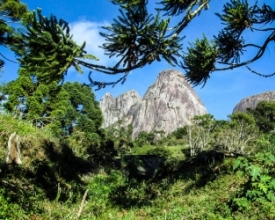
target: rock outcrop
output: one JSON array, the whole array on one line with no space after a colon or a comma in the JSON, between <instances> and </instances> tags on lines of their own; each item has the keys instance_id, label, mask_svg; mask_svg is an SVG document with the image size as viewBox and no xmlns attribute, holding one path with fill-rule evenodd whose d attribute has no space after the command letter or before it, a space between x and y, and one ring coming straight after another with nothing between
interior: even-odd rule
<instances>
[{"instance_id":1,"label":"rock outcrop","mask_svg":"<svg viewBox=\"0 0 275 220\"><path fill-rule=\"evenodd\" d=\"M174 70L167 70L160 73L155 83L149 87L143 98L140 97L137 92L132 90L121 95L115 99L110 93L104 95L100 102L100 106L102 110L104 118L104 122L103 127L107 127L121 119L123 124L127 125L131 123L133 124L133 137L137 136L139 132L144 131L149 132L153 130L162 131L166 134L170 133L178 128L189 124L190 119L197 115L202 115L207 113L206 108L193 89L186 80L184 76L181 72Z\"/></svg>"},{"instance_id":2,"label":"rock outcrop","mask_svg":"<svg viewBox=\"0 0 275 220\"><path fill-rule=\"evenodd\" d=\"M259 102L262 101L275 101L275 91L271 91L267 92L251 96L243 99L234 107L233 112L245 112L248 108L253 109L255 109Z\"/></svg>"},{"instance_id":3,"label":"rock outcrop","mask_svg":"<svg viewBox=\"0 0 275 220\"><path fill-rule=\"evenodd\" d=\"M139 105L142 101L142 97L134 90L131 90L115 98L109 93L106 93L100 101L100 107L102 111L104 119L103 126L105 128L115 123L119 120L123 120L121 119L128 114L132 114L130 113L132 112L134 107ZM131 123L130 121L129 123L125 123L127 124Z\"/></svg>"}]
</instances>

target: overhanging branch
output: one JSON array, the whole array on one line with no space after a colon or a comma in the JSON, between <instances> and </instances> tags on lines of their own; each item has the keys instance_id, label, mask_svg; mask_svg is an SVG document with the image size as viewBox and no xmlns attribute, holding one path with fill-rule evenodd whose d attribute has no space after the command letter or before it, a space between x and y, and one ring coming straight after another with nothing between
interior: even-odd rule
<instances>
[{"instance_id":1,"label":"overhanging branch","mask_svg":"<svg viewBox=\"0 0 275 220\"><path fill-rule=\"evenodd\" d=\"M190 13L190 12L192 9L194 5L195 4L191 4L188 10L187 15L186 15L184 20L183 20L179 26L173 34L173 36L178 36L181 32L190 22L195 16L199 14L202 9L208 4L210 0L208 0L206 1L199 6L193 13Z\"/></svg>"},{"instance_id":2,"label":"overhanging branch","mask_svg":"<svg viewBox=\"0 0 275 220\"><path fill-rule=\"evenodd\" d=\"M123 68L117 69L119 68L114 68L101 65L98 65L86 62L81 60L75 59L74 59L77 63L90 69L94 70L111 75L115 75L121 73L127 73L131 71L132 70L137 69L145 65L145 63L141 61L130 67Z\"/></svg>"},{"instance_id":3,"label":"overhanging branch","mask_svg":"<svg viewBox=\"0 0 275 220\"><path fill-rule=\"evenodd\" d=\"M262 77L267 77L265 78L275 76L275 72L270 74L263 74L258 72L254 70L248 66L246 66L248 70L249 70L253 73L258 75Z\"/></svg>"},{"instance_id":4,"label":"overhanging branch","mask_svg":"<svg viewBox=\"0 0 275 220\"><path fill-rule=\"evenodd\" d=\"M246 66L251 63L254 62L260 58L261 58L265 51L270 41L275 41L275 29L265 41L263 45L260 48L257 54L251 59L247 61L239 63L222 63L225 65L230 65L229 67L221 68L216 68L212 71L217 71L232 70L233 68L237 68L242 66Z\"/></svg>"},{"instance_id":5,"label":"overhanging branch","mask_svg":"<svg viewBox=\"0 0 275 220\"><path fill-rule=\"evenodd\" d=\"M90 70L88 77L88 78L90 82L90 84L84 84L86 83L82 84L85 86L89 86L91 87L95 86L98 88L94 90L96 91L111 85L113 87L117 84L119 83L124 84L127 78L128 74L129 73L125 73L124 76L123 76L116 81L112 82L106 82L98 81L94 81L91 76L92 72Z\"/></svg>"}]
</instances>

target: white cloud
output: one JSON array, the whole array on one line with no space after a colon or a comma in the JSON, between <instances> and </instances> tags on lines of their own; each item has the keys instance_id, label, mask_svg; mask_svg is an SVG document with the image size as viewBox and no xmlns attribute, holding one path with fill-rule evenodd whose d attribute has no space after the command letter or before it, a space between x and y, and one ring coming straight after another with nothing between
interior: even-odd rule
<instances>
[{"instance_id":1,"label":"white cloud","mask_svg":"<svg viewBox=\"0 0 275 220\"><path fill-rule=\"evenodd\" d=\"M106 22L96 23L98 22L92 22L84 20L83 20L72 23L71 24L71 32L73 35L73 40L79 45L80 45L85 41L86 43L85 50L89 53L99 58L99 61L93 61L91 62L96 62L101 65L105 65L107 66L114 65L114 59L110 59L107 55L104 54L104 50L102 48L98 48L104 43L104 38L100 36L99 31L103 31L102 26L106 26L110 25Z\"/></svg>"}]
</instances>

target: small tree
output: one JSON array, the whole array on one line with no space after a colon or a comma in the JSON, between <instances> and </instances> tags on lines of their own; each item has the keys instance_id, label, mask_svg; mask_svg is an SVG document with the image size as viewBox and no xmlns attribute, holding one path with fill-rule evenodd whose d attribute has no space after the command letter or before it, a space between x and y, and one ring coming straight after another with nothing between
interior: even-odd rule
<instances>
[{"instance_id":1,"label":"small tree","mask_svg":"<svg viewBox=\"0 0 275 220\"><path fill-rule=\"evenodd\" d=\"M134 140L136 144L140 147L141 147L145 145L153 145L156 137L156 133L154 131L148 132L150 133L143 131L141 131L135 139L136 140Z\"/></svg>"},{"instance_id":2,"label":"small tree","mask_svg":"<svg viewBox=\"0 0 275 220\"><path fill-rule=\"evenodd\" d=\"M187 127L185 126L183 127L177 128L176 130L172 132L169 136L173 136L177 139L182 139L186 134L187 136Z\"/></svg>"},{"instance_id":3,"label":"small tree","mask_svg":"<svg viewBox=\"0 0 275 220\"><path fill-rule=\"evenodd\" d=\"M201 151L206 150L209 148L209 144L211 140L211 133L213 130L215 126L215 120L213 116L209 114L204 114L206 115L199 116L195 116L191 121L191 125L187 126L188 139L190 150L190 156L194 156Z\"/></svg>"},{"instance_id":4,"label":"small tree","mask_svg":"<svg viewBox=\"0 0 275 220\"><path fill-rule=\"evenodd\" d=\"M106 133L106 138L113 141L115 149L117 150L119 154L124 154L130 152L133 144L132 136L133 128L132 124L126 125L128 126L123 125L122 121L120 119L119 121L105 129Z\"/></svg>"},{"instance_id":5,"label":"small tree","mask_svg":"<svg viewBox=\"0 0 275 220\"><path fill-rule=\"evenodd\" d=\"M215 145L219 150L241 153L241 154L248 153L249 144L258 137L259 133L254 119L252 115L248 113L241 112L237 112L229 116L230 120L226 123L222 123L218 126L217 126L213 135L213 141Z\"/></svg>"}]
</instances>

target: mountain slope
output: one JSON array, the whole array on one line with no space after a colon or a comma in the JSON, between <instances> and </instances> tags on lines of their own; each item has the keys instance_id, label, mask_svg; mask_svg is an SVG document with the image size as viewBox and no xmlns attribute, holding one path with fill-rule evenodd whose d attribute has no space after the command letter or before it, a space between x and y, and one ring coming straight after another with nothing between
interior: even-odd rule
<instances>
[{"instance_id":1,"label":"mountain slope","mask_svg":"<svg viewBox=\"0 0 275 220\"><path fill-rule=\"evenodd\" d=\"M247 97L243 99L234 107L233 112L245 112L247 108L254 109L256 108L257 104L261 101L275 101L275 91L271 91L263 93L262 93Z\"/></svg>"},{"instance_id":2,"label":"mountain slope","mask_svg":"<svg viewBox=\"0 0 275 220\"><path fill-rule=\"evenodd\" d=\"M170 133L178 128L188 124L191 118L197 115L202 115L208 113L204 105L193 89L184 77L182 73L176 70L165 70L160 73L154 84L150 86L142 99L141 98L136 91L132 90L121 95L115 98L109 93L105 94L100 101L100 106L102 110L104 118L104 123L103 127L107 127L121 119L123 124L127 125L131 123L133 124L133 137L137 136L139 132L144 131L149 132L153 130L162 131L166 134Z\"/></svg>"}]
</instances>

